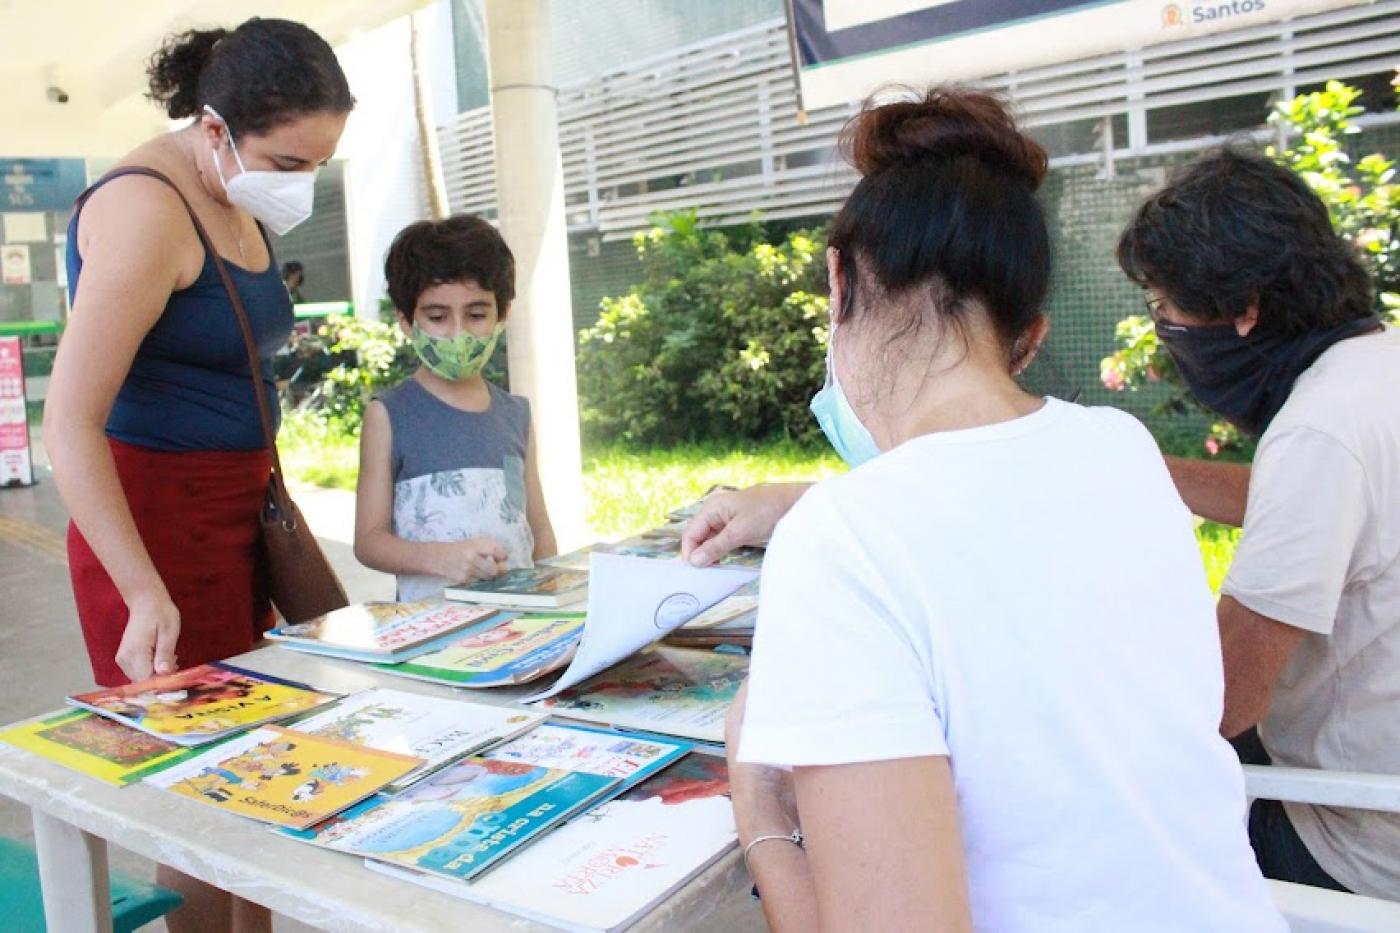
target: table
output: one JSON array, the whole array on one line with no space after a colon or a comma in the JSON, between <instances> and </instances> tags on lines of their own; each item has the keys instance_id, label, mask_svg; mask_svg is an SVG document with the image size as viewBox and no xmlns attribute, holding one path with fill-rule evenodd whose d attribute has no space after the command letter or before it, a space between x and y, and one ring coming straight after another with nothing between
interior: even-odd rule
<instances>
[{"instance_id":1,"label":"table","mask_svg":"<svg viewBox=\"0 0 1400 933\"><path fill-rule=\"evenodd\" d=\"M300 921L332 931L529 931L549 929L540 924L372 872L356 857L313 847L273 833L265 826L149 786L114 787L30 753L0 743L0 793L31 807L49 930L71 933L111 930L106 847L109 841ZM737 850L717 862L633 928L640 931L742 931L763 929L761 914ZM228 660L241 667L344 693L383 687L506 706L530 688L469 691L384 674L367 666L269 646ZM48 711L61 704L35 698Z\"/></svg>"}]
</instances>

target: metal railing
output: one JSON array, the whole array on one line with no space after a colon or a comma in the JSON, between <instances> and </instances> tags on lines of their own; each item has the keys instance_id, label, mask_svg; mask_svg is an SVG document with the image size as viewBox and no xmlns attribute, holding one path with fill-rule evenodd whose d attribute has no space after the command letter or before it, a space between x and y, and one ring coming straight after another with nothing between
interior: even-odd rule
<instances>
[{"instance_id":1,"label":"metal railing","mask_svg":"<svg viewBox=\"0 0 1400 933\"><path fill-rule=\"evenodd\" d=\"M835 142L842 125L859 109L856 103L801 113L783 22L776 20L630 64L559 91L559 125L569 230L615 239L645 228L654 211L693 206L707 223L741 222L757 211L773 219L831 214L854 182L854 174L835 158ZM1107 138L1106 151L1071 155L1051 161L1053 167L1189 148L1191 142L1148 140L1146 113L1152 109L1267 92L1289 97L1301 86L1386 71L1400 63L1400 0L1382 2L1068 63L987 77L980 83L1007 93L1028 128L1127 115L1127 139ZM494 156L490 107L464 112L438 128L451 208L495 217ZM1396 117L1388 113L1372 118L1383 123Z\"/></svg>"}]
</instances>

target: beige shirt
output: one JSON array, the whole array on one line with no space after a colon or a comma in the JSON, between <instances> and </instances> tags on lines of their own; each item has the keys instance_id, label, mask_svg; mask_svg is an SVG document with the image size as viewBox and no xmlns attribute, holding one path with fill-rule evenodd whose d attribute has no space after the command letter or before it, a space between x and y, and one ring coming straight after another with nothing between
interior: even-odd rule
<instances>
[{"instance_id":1,"label":"beige shirt","mask_svg":"<svg viewBox=\"0 0 1400 933\"><path fill-rule=\"evenodd\" d=\"M1256 613L1308 631L1277 684L1270 709L1259 730L1264 744L1276 765L1400 775L1400 331L1350 338L1331 347L1297 381L1290 397L1261 439L1254 463L1243 533L1223 591ZM1400 900L1400 815L1286 803L1287 813L1310 853L1330 876L1358 893Z\"/></svg>"}]
</instances>

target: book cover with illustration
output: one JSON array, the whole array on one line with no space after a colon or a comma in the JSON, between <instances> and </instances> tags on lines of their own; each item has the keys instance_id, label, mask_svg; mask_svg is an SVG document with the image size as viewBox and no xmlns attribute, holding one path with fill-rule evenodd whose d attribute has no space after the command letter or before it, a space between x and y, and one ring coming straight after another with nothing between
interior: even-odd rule
<instances>
[{"instance_id":1,"label":"book cover with illustration","mask_svg":"<svg viewBox=\"0 0 1400 933\"><path fill-rule=\"evenodd\" d=\"M539 706L554 714L629 729L636 729L712 742L723 742L724 717L747 672L749 657L705 649L658 646L636 654L556 696L541 700Z\"/></svg>"},{"instance_id":2,"label":"book cover with illustration","mask_svg":"<svg viewBox=\"0 0 1400 933\"><path fill-rule=\"evenodd\" d=\"M667 526L662 527L616 542L594 546L594 551L598 552L665 560L675 560L681 557L682 543L680 537ZM729 566L761 567L766 551L761 548L743 546L735 549L724 556L718 563Z\"/></svg>"},{"instance_id":3,"label":"book cover with illustration","mask_svg":"<svg viewBox=\"0 0 1400 933\"><path fill-rule=\"evenodd\" d=\"M425 763L386 788L384 793L395 794L449 762L525 732L546 718L540 714L516 708L490 706L387 689L372 689L349 696L336 705L294 723L296 731L421 758Z\"/></svg>"},{"instance_id":4,"label":"book cover with illustration","mask_svg":"<svg viewBox=\"0 0 1400 933\"><path fill-rule=\"evenodd\" d=\"M70 696L67 702L179 745L199 745L252 727L307 711L339 699L339 695L319 691L300 685L215 662L136 683Z\"/></svg>"},{"instance_id":5,"label":"book cover with illustration","mask_svg":"<svg viewBox=\"0 0 1400 933\"><path fill-rule=\"evenodd\" d=\"M622 782L613 792L620 792L642 781L683 757L694 747L691 743L664 737L637 733L627 734L589 726L555 723L544 723L512 740L485 753L483 757L554 768L560 768L617 778Z\"/></svg>"},{"instance_id":6,"label":"book cover with illustration","mask_svg":"<svg viewBox=\"0 0 1400 933\"><path fill-rule=\"evenodd\" d=\"M491 579L479 581L473 584L446 588L444 595L446 599L518 608L552 609L574 604L586 600L589 574L585 572L548 566L513 569Z\"/></svg>"},{"instance_id":7,"label":"book cover with illustration","mask_svg":"<svg viewBox=\"0 0 1400 933\"><path fill-rule=\"evenodd\" d=\"M303 828L318 823L408 774L423 763L423 759L267 725L145 779L147 783L227 811L277 825Z\"/></svg>"},{"instance_id":8,"label":"book cover with illustration","mask_svg":"<svg viewBox=\"0 0 1400 933\"><path fill-rule=\"evenodd\" d=\"M393 798L384 798L376 805L362 808L350 817L330 821L305 840L326 847L407 866L461 880L473 878L563 820L593 803L619 783L615 778L480 757L461 759Z\"/></svg>"},{"instance_id":9,"label":"book cover with illustration","mask_svg":"<svg viewBox=\"0 0 1400 933\"><path fill-rule=\"evenodd\" d=\"M374 870L549 925L576 931L620 931L632 925L736 846L737 836L729 799L725 760L717 755L693 754L611 801L581 815L477 881L463 883L391 865L368 863Z\"/></svg>"},{"instance_id":10,"label":"book cover with illustration","mask_svg":"<svg viewBox=\"0 0 1400 933\"><path fill-rule=\"evenodd\" d=\"M584 615L579 612L546 615L521 615L484 630L450 642L436 650L398 664L376 666L388 673L456 686L479 688L527 683L567 665L574 655L584 626Z\"/></svg>"},{"instance_id":11,"label":"book cover with illustration","mask_svg":"<svg viewBox=\"0 0 1400 933\"><path fill-rule=\"evenodd\" d=\"M0 742L34 753L113 785L124 786L201 752L153 736L86 710L66 709L30 722L19 724L0 733Z\"/></svg>"},{"instance_id":12,"label":"book cover with illustration","mask_svg":"<svg viewBox=\"0 0 1400 933\"><path fill-rule=\"evenodd\" d=\"M429 650L437 639L486 623L498 613L497 609L436 600L403 603L373 602L348 606L307 622L275 628L266 633L267 637L290 648L348 659L385 662L405 659L413 654Z\"/></svg>"}]
</instances>

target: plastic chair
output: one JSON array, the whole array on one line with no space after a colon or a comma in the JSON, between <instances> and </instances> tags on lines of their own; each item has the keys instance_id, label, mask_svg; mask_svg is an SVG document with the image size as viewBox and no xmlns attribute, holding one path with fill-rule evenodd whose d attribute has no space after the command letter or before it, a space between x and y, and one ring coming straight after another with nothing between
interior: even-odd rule
<instances>
[{"instance_id":1,"label":"plastic chair","mask_svg":"<svg viewBox=\"0 0 1400 933\"><path fill-rule=\"evenodd\" d=\"M7 933L47 933L37 861L33 847L28 843L8 837L0 837L0 917L5 918L0 922ZM111 897L114 933L128 933L163 916L181 905L184 899L177 892L129 877L117 872L111 872Z\"/></svg>"},{"instance_id":2,"label":"plastic chair","mask_svg":"<svg viewBox=\"0 0 1400 933\"><path fill-rule=\"evenodd\" d=\"M1400 813L1400 776L1254 765L1245 765L1246 795L1251 799L1264 799ZM1400 929L1400 903L1375 898L1271 880L1269 886L1276 903L1287 919L1293 933L1392 933Z\"/></svg>"}]
</instances>

